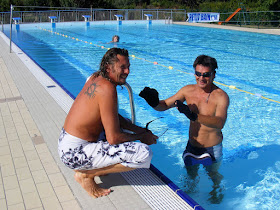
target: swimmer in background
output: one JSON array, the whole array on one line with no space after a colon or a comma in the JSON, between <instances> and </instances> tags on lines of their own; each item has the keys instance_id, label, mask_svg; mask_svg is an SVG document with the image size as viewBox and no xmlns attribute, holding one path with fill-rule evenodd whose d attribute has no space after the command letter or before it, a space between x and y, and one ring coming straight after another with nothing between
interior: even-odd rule
<instances>
[{"instance_id":1,"label":"swimmer in background","mask_svg":"<svg viewBox=\"0 0 280 210\"><path fill-rule=\"evenodd\" d=\"M117 35L115 35L112 37L112 41L108 42L111 43L118 43L120 39L121 38Z\"/></svg>"},{"instance_id":2,"label":"swimmer in background","mask_svg":"<svg viewBox=\"0 0 280 210\"><path fill-rule=\"evenodd\" d=\"M203 164L214 185L213 189L210 193L211 196L210 201L213 203L220 203L223 197L222 193L219 196L220 184L223 177L218 171L221 164L223 154L222 151L222 143L223 139L222 128L223 128L227 118L227 112L229 104L229 98L226 92L221 89L214 84L214 80L217 68L218 68L216 59L205 55L199 55L193 63L194 75L197 83L184 86L174 95L164 100L159 100L158 96L158 92L154 89L147 87L144 88L139 95L144 98L151 107L158 111L164 111L170 108L175 107L190 120L189 131L189 138L183 157L190 181L188 181L189 189L191 192L195 186L196 188L196 178L198 175L199 164ZM210 162L206 164L202 163L198 164L193 162L193 157L203 156L207 155ZM182 103L186 100L187 104Z\"/></svg>"},{"instance_id":3,"label":"swimmer in background","mask_svg":"<svg viewBox=\"0 0 280 210\"><path fill-rule=\"evenodd\" d=\"M119 43L120 37L118 35L114 35L112 38L112 41L111 41L106 44L114 44L114 47L118 47L117 43Z\"/></svg>"}]
</instances>

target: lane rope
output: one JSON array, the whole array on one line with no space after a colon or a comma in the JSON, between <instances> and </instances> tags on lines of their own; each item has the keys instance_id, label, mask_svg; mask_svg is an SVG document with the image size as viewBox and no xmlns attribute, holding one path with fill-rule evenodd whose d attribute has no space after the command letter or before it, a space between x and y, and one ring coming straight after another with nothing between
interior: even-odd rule
<instances>
[{"instance_id":1,"label":"lane rope","mask_svg":"<svg viewBox=\"0 0 280 210\"><path fill-rule=\"evenodd\" d=\"M74 40L75 41L83 42L83 43L92 45L100 48L108 50L111 49L102 45L94 44L93 43L89 41L85 41L78 38L77 38L67 35L61 33L55 32L51 30L38 27L38 29L51 33L57 35ZM252 95L254 95L259 98L263 99L280 104L280 101L274 100L257 93L252 93L248 91L246 91L236 87L237 86L222 84L224 83L214 81L214 83L239 91L245 93ZM161 64L155 61L151 61L144 58L138 57L134 55L132 55L130 56L134 59L138 59L146 62L166 68L170 70L174 70L185 74L193 75L193 73L189 73L181 70L179 69L174 69L174 67Z\"/></svg>"}]
</instances>

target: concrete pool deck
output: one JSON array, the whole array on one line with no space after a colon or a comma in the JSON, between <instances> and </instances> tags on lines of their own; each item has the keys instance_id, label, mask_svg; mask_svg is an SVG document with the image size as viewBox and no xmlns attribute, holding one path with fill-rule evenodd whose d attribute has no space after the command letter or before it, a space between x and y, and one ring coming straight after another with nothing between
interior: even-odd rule
<instances>
[{"instance_id":1,"label":"concrete pool deck","mask_svg":"<svg viewBox=\"0 0 280 210\"><path fill-rule=\"evenodd\" d=\"M57 154L57 141L68 110L74 100L66 93L37 66L33 61L14 45L11 54L6 36L0 32L0 147L0 210L13 209L48 209L52 210L65 209L77 210L82 209L104 209L109 210L122 209L193 209L167 185L156 176L148 169L141 169L119 174L112 174L102 177L97 177L96 181L104 188L110 188L114 191L110 195L96 199L91 198L74 179L74 172L63 165Z\"/></svg>"},{"instance_id":2,"label":"concrete pool deck","mask_svg":"<svg viewBox=\"0 0 280 210\"><path fill-rule=\"evenodd\" d=\"M27 57L22 57L20 60L21 52L9 52L9 47L6 41L0 36L0 154L0 206L1 210L10 209L69 209L73 210L78 209L105 209L109 210L114 209L185 209L175 205L171 206L163 205L157 208L148 204L121 174L115 174L102 177L99 180L103 187L109 187L114 191L108 196L96 199L91 198L79 185L74 179L74 175L73 171L67 168L62 164L57 155L57 140L67 112L61 106L51 95L47 90L52 91L54 83L46 81L44 87L30 71L24 62L29 62ZM280 35L280 29L246 29L247 31ZM178 23L185 25L190 25L206 27L216 27L216 25L210 24L198 24ZM224 26L217 26L218 28L235 30L240 29L245 30L244 28ZM72 99L64 92L65 101L71 104Z\"/></svg>"},{"instance_id":3,"label":"concrete pool deck","mask_svg":"<svg viewBox=\"0 0 280 210\"><path fill-rule=\"evenodd\" d=\"M265 29L249 28L237 26L220 25L216 24L202 23L197 23L179 22L173 22L173 24L184 25L191 26L204 27L213 28L222 29L233 30L249 32L258 33L268 34L275 35L280 35L280 28L272 29Z\"/></svg>"}]
</instances>

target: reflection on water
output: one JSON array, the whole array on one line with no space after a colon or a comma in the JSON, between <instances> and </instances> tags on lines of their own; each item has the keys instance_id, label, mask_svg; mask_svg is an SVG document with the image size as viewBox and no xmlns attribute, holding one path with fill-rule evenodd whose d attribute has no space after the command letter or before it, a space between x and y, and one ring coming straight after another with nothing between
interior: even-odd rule
<instances>
[{"instance_id":1,"label":"reflection on water","mask_svg":"<svg viewBox=\"0 0 280 210\"><path fill-rule=\"evenodd\" d=\"M12 35L17 45L71 93L74 97L79 93L87 77L99 68L99 63L106 50L105 47L113 47L113 44L104 45L104 48L94 46L109 42L114 34L120 35L122 41L117 46L128 49L131 56L131 71L128 82L133 89L136 108L138 125L145 126L148 121L164 116L149 125L149 129L159 135L163 133L168 128L167 132L158 140L158 144L151 146L154 154L152 162L156 167L176 184L183 189L198 203L206 209L275 209L275 206L280 206L280 161L279 157L280 145L279 114L280 104L262 99L261 95L275 100L280 101L279 81L279 72L280 36L276 36L197 27L190 27L171 25L158 25L154 24L148 27L139 25L122 26L112 25L104 26L91 24L85 31L84 22L81 27L74 24L56 27L56 34L36 28L31 24L26 25L22 24L20 30ZM138 94L145 86L150 86L158 90L161 98L168 98L182 86L195 82L192 65L194 58L202 53L216 58L219 64L215 81L247 91L254 94L249 94L230 88L222 87L229 95L231 102L228 112L228 119L223 131L224 136L223 145L224 158L217 174L209 172L201 165L190 179L181 157L188 140L188 121L182 118L176 109L162 113L154 111ZM129 103L126 94L119 94L120 106L125 110L130 110ZM4 31L9 37L9 25ZM43 27L51 30L49 23ZM130 117L129 112L125 111L124 116ZM81 41L86 40L87 44Z\"/></svg>"},{"instance_id":2,"label":"reflection on water","mask_svg":"<svg viewBox=\"0 0 280 210\"><path fill-rule=\"evenodd\" d=\"M202 167L206 172L209 177L212 181L213 182L212 189L209 193L209 198L207 199L210 203L214 204L218 204L222 202L224 196L222 183L223 177L223 175L219 173L219 169L221 164L221 160L220 162L216 162L210 165L206 166L200 165L200 164L189 166L185 166L187 172L187 176L184 181L186 186L182 189L188 194L193 194L198 193L198 184L200 179L199 172L199 168Z\"/></svg>"}]
</instances>

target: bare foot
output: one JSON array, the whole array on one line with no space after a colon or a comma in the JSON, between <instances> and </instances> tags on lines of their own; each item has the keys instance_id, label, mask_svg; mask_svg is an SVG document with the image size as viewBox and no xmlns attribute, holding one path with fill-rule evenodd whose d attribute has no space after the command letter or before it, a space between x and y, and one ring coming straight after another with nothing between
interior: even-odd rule
<instances>
[{"instance_id":1,"label":"bare foot","mask_svg":"<svg viewBox=\"0 0 280 210\"><path fill-rule=\"evenodd\" d=\"M98 187L100 186L96 184L94 180L94 177L90 177L87 175L80 172L76 172L74 176L76 181L87 191L89 195L95 198L96 198L108 195L111 191L110 189L105 189Z\"/></svg>"}]
</instances>

